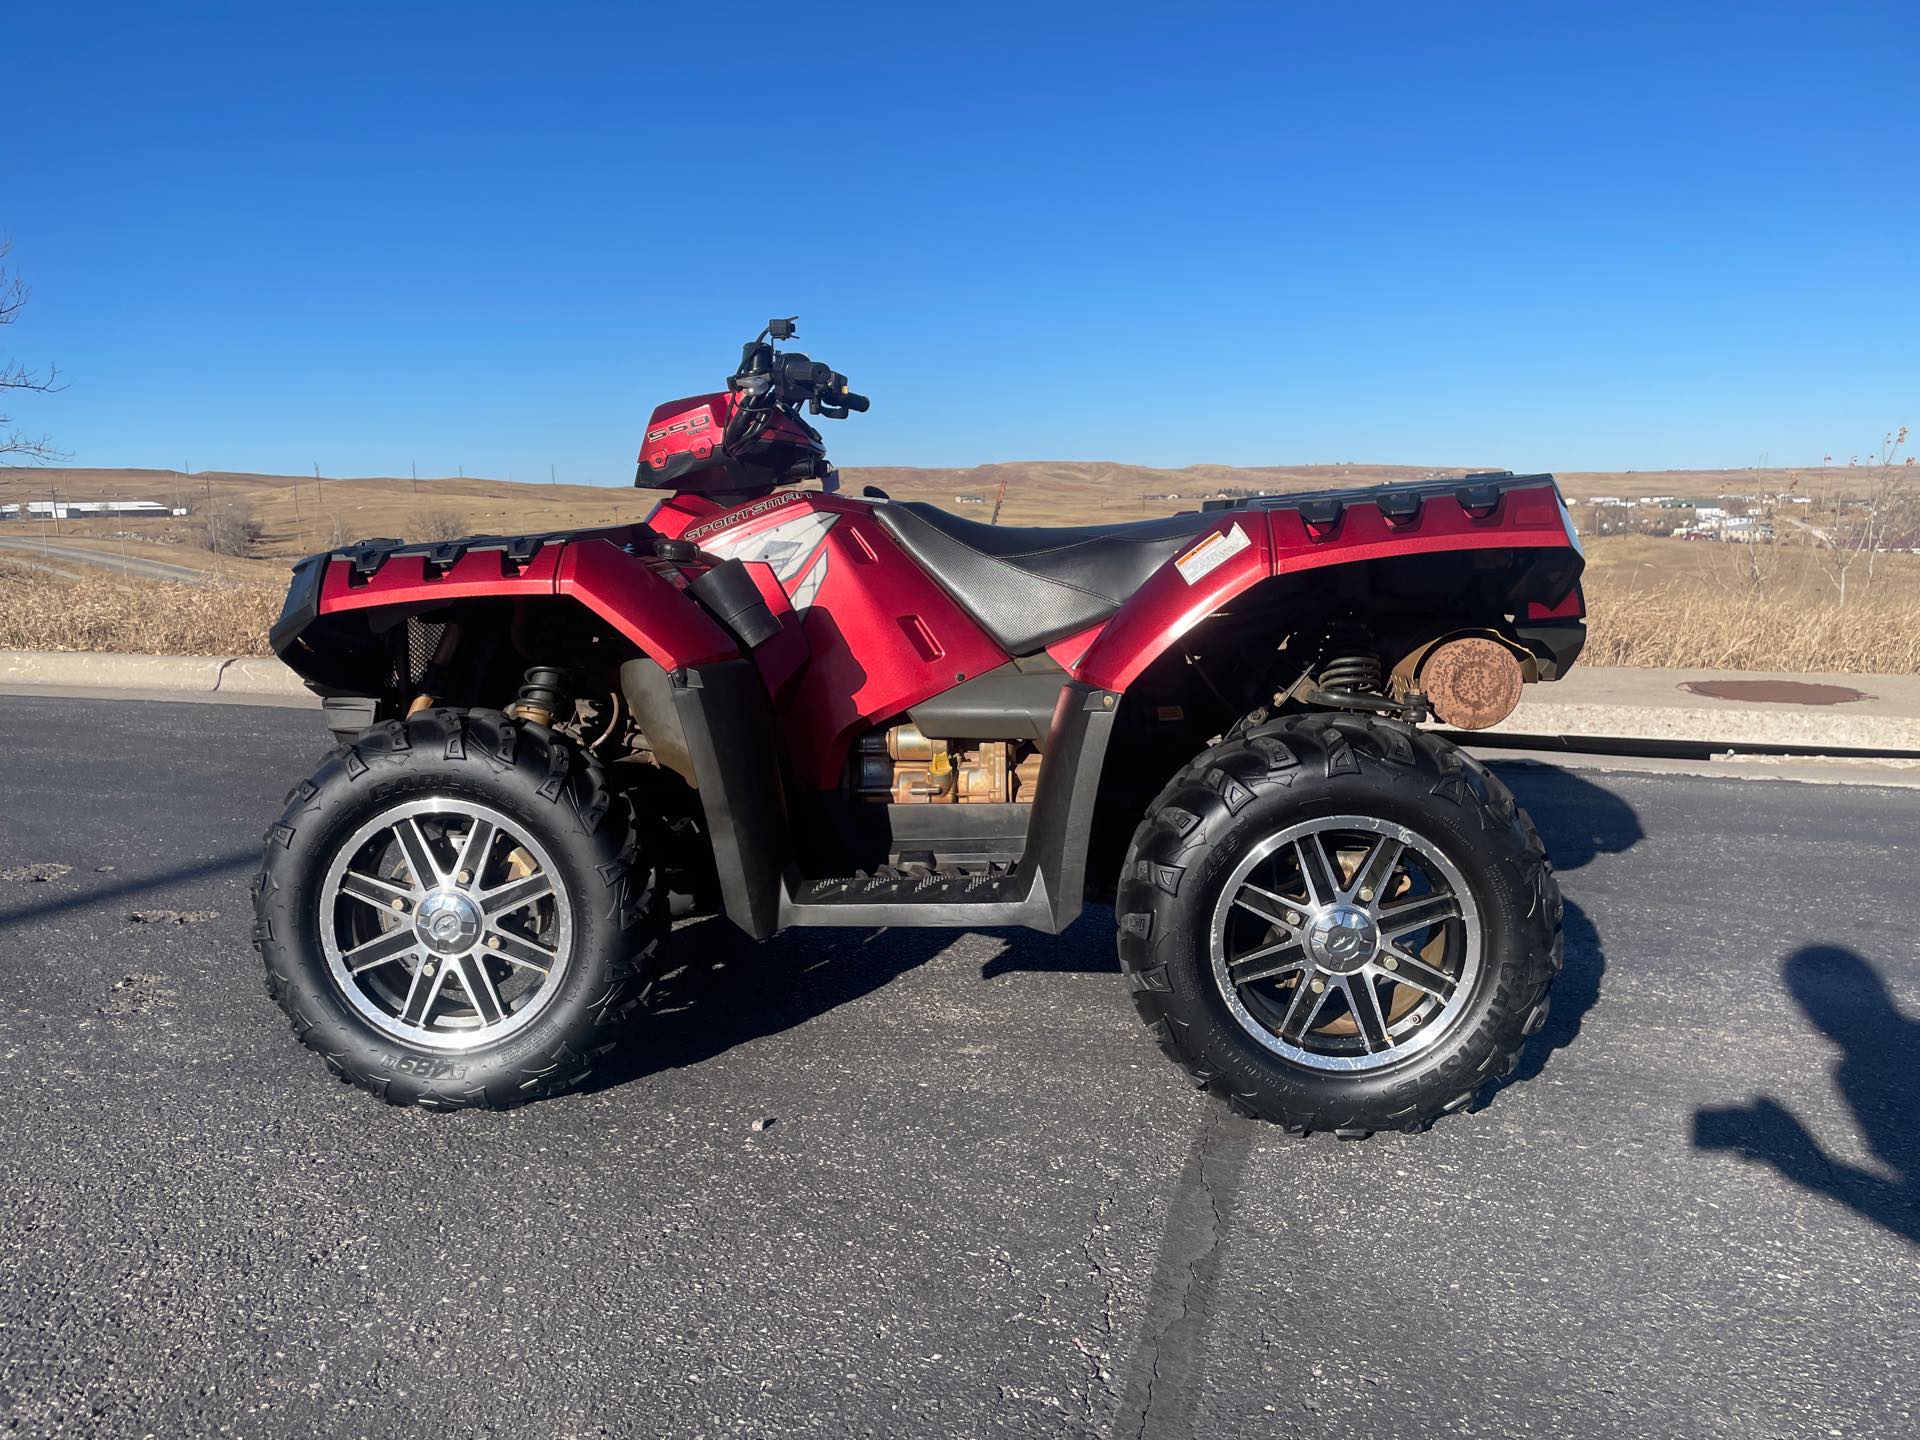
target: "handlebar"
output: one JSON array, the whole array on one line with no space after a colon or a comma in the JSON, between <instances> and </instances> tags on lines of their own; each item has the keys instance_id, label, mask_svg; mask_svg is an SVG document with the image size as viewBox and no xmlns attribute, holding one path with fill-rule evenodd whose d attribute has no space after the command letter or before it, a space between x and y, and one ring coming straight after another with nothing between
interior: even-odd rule
<instances>
[{"instance_id":1,"label":"handlebar","mask_svg":"<svg viewBox=\"0 0 1920 1440\"><path fill-rule=\"evenodd\" d=\"M772 324L756 340L743 347L742 363L730 381L730 388L750 396L751 408L762 409L772 404L792 411L804 404L810 413L841 419L850 412L865 413L871 405L868 397L849 391L846 376L800 352L777 352L767 338L786 339L794 333L792 320Z\"/></svg>"}]
</instances>

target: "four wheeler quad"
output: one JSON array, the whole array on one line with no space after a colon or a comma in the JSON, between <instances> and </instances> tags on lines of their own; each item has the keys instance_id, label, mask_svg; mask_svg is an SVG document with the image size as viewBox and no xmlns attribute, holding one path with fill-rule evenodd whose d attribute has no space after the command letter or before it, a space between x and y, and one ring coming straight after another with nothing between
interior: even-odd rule
<instances>
[{"instance_id":1,"label":"four wheeler quad","mask_svg":"<svg viewBox=\"0 0 1920 1440\"><path fill-rule=\"evenodd\" d=\"M1541 1024L1561 954L1561 902L1537 833L1500 780L1422 722L1476 729L1510 712L1525 681L1557 679L1582 648L1581 552L1552 477L1482 474L1415 484L1211 502L1200 512L1114 525L1032 530L983 524L919 503L840 496L812 416L867 409L830 367L776 349L793 325L777 321L749 346L725 390L660 406L646 431L637 483L671 493L643 525L424 544L372 541L300 561L272 644L321 696L339 744L271 827L256 888L257 936L271 992L335 1072L397 1104L506 1106L581 1084L652 984L670 916L714 909L756 939L795 925L1067 928L1090 899L1113 904L1125 981L1152 1037L1191 1078L1239 1110L1299 1130L1415 1129L1469 1104Z\"/></svg>"}]
</instances>

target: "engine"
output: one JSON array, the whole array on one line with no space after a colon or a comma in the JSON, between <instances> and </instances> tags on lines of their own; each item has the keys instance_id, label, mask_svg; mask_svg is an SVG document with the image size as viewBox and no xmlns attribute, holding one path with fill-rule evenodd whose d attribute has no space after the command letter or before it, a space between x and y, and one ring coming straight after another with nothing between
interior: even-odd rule
<instances>
[{"instance_id":1,"label":"engine","mask_svg":"<svg viewBox=\"0 0 1920 1440\"><path fill-rule=\"evenodd\" d=\"M861 798L892 804L1032 804L1043 759L1031 743L1017 740L958 741L930 738L909 722L861 736L852 758L851 786Z\"/></svg>"}]
</instances>

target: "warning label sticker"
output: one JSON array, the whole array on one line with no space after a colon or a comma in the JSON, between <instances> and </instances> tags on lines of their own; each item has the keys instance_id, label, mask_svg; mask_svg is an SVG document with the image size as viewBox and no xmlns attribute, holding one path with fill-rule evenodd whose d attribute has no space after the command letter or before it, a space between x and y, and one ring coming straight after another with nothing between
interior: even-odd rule
<instances>
[{"instance_id":1,"label":"warning label sticker","mask_svg":"<svg viewBox=\"0 0 1920 1440\"><path fill-rule=\"evenodd\" d=\"M1236 521L1228 531L1211 533L1175 560L1175 565L1185 582L1193 585L1231 558L1248 547L1252 542Z\"/></svg>"}]
</instances>

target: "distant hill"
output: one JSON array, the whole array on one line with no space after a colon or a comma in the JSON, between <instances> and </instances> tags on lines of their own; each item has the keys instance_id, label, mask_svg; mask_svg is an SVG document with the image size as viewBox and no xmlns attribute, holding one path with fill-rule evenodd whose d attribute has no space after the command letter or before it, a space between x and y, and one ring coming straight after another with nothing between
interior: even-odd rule
<instances>
[{"instance_id":1,"label":"distant hill","mask_svg":"<svg viewBox=\"0 0 1920 1440\"><path fill-rule=\"evenodd\" d=\"M0 503L50 499L154 499L196 507L242 505L257 528L256 562L220 562L219 568L283 569L285 560L348 539L377 535L426 538L446 528L458 532L543 530L641 519L659 497L656 492L622 488L536 484L481 478L310 477L211 471L188 474L168 469L0 468ZM1159 469L1114 462L1019 461L964 468L875 467L842 471L843 488L853 494L872 484L899 498L928 501L984 521L1003 480L1007 483L1001 522L1018 526L1127 520L1194 508L1202 498L1225 491L1280 492L1405 481L1464 473L1462 468L1357 464L1259 467L1199 466ZM1763 493L1786 489L1799 474L1801 487L1824 488L1818 471L1736 470L1564 473L1559 480L1570 497ZM85 542L146 547L176 556L199 547L204 523L192 515L183 519L96 519L62 522L62 534ZM1827 472L1841 486L1846 470Z\"/></svg>"}]
</instances>

